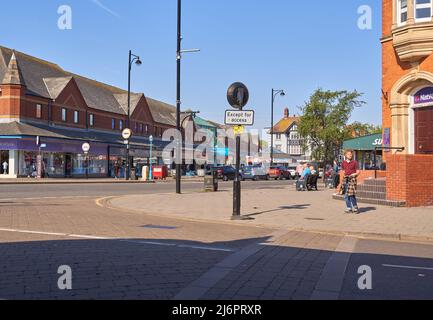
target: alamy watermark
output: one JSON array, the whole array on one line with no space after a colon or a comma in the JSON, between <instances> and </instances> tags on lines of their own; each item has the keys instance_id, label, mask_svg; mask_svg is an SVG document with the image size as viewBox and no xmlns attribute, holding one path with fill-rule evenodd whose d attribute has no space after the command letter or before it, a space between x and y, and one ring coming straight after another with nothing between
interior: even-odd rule
<instances>
[{"instance_id":1,"label":"alamy watermark","mask_svg":"<svg viewBox=\"0 0 433 320\"><path fill-rule=\"evenodd\" d=\"M358 7L358 13L359 17L358 18L357 25L360 30L372 30L373 26L373 12L371 6L367 5L363 5Z\"/></svg>"},{"instance_id":2,"label":"alamy watermark","mask_svg":"<svg viewBox=\"0 0 433 320\"><path fill-rule=\"evenodd\" d=\"M67 265L63 265L58 268L57 273L62 276L60 276L57 283L59 290L72 290L72 268Z\"/></svg>"}]
</instances>

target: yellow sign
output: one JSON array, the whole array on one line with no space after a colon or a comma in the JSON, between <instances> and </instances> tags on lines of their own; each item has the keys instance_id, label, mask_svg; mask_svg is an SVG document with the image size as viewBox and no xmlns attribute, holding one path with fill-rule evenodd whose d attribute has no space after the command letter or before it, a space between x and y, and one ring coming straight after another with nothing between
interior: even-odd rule
<instances>
[{"instance_id":1,"label":"yellow sign","mask_svg":"<svg viewBox=\"0 0 433 320\"><path fill-rule=\"evenodd\" d=\"M233 127L235 135L240 135L244 133L245 129L245 127L243 126L235 126Z\"/></svg>"}]
</instances>

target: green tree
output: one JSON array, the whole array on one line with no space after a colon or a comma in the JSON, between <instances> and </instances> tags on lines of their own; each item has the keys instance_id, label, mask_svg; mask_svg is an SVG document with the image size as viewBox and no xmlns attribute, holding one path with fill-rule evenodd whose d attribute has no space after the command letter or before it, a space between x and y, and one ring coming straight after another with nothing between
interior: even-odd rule
<instances>
[{"instance_id":1,"label":"green tree","mask_svg":"<svg viewBox=\"0 0 433 320\"><path fill-rule=\"evenodd\" d=\"M347 124L355 107L360 107L365 103L359 99L363 95L355 91L326 91L319 89L313 93L308 102L301 108L303 116L301 118L299 125L299 132L304 139L304 146L311 149L313 158L322 162L324 166L332 162L337 152L348 135Z\"/></svg>"},{"instance_id":2,"label":"green tree","mask_svg":"<svg viewBox=\"0 0 433 320\"><path fill-rule=\"evenodd\" d=\"M361 137L366 135L377 134L382 133L382 127L371 124L368 124L359 122L355 122L347 126L347 134L348 138L354 138Z\"/></svg>"}]
</instances>

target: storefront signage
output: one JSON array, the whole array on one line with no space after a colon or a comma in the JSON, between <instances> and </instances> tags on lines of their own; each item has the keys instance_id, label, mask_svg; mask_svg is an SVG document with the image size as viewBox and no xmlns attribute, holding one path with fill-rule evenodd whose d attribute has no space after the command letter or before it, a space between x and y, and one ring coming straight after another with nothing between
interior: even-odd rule
<instances>
[{"instance_id":1,"label":"storefront signage","mask_svg":"<svg viewBox=\"0 0 433 320\"><path fill-rule=\"evenodd\" d=\"M421 90L414 95L414 105L417 106L426 106L433 105L433 87L428 87Z\"/></svg>"}]
</instances>

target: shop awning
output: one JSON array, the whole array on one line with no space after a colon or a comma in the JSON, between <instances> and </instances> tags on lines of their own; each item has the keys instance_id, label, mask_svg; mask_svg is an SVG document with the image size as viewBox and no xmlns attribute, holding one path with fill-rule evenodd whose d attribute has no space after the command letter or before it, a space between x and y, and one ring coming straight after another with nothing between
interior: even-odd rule
<instances>
[{"instance_id":1,"label":"shop awning","mask_svg":"<svg viewBox=\"0 0 433 320\"><path fill-rule=\"evenodd\" d=\"M353 139L348 140L343 143L343 149L351 149L357 151L373 151L377 148L381 148L383 145L382 134L372 134L374 135L369 135Z\"/></svg>"}]
</instances>

